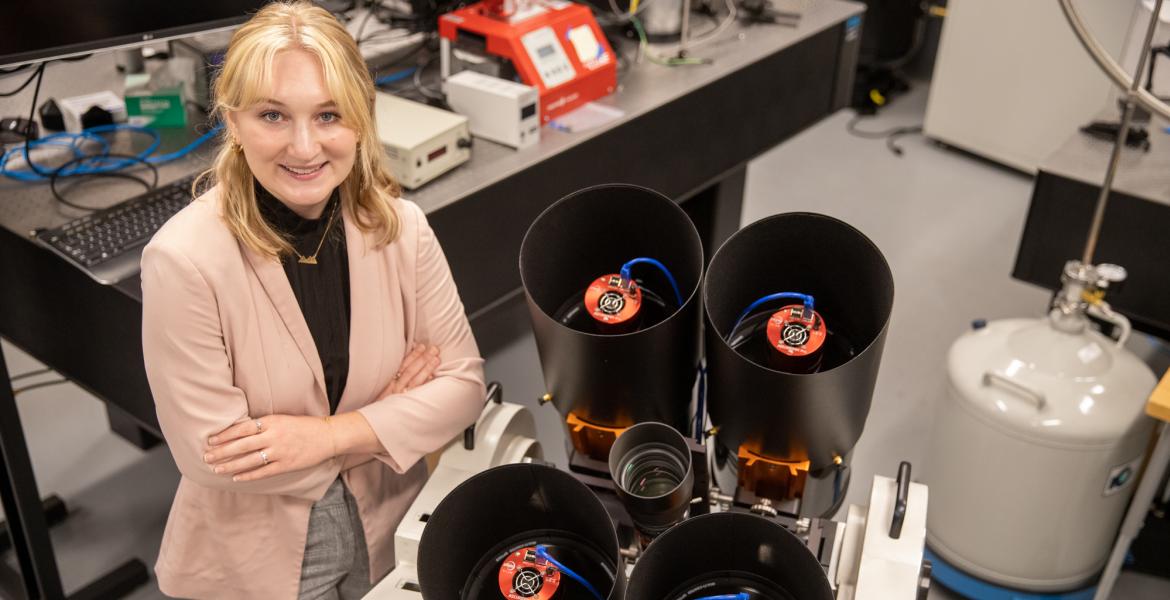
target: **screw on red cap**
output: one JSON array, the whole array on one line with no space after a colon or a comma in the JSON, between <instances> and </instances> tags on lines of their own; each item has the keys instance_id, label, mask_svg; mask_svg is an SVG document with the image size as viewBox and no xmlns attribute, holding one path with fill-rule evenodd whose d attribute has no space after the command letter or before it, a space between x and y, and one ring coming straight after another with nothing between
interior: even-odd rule
<instances>
[{"instance_id":1,"label":"screw on red cap","mask_svg":"<svg viewBox=\"0 0 1170 600\"><path fill-rule=\"evenodd\" d=\"M597 278L585 292L585 308L596 321L608 325L618 325L626 323L638 315L642 301L642 292L639 286L631 280L622 278L619 274L609 274Z\"/></svg>"}]
</instances>

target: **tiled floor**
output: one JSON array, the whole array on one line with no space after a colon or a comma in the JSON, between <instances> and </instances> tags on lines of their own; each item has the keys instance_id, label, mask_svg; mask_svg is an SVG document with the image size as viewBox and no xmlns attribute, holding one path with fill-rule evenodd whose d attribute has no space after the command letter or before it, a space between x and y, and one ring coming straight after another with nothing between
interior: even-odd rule
<instances>
[{"instance_id":1,"label":"tiled floor","mask_svg":"<svg viewBox=\"0 0 1170 600\"><path fill-rule=\"evenodd\" d=\"M893 156L881 142L854 138L844 130L851 114L843 111L755 160L749 169L743 223L774 213L795 210L819 211L846 220L870 236L883 249L895 273L897 300L869 421L854 454L854 482L846 501L864 504L868 494L867 480L875 473L892 474L899 460L911 460L917 479L930 483L924 462L930 444L933 403L945 389L941 358L952 341L976 317L1036 316L1043 312L1049 293L1012 280L1009 275L1031 190L1030 178L933 145L919 137L903 139L904 157ZM60 494L76 512L53 533L65 586L71 590L133 554L152 565L178 475L164 446L143 454L107 431L102 405L71 384L22 393L18 400L41 490ZM490 349L487 366L489 378L503 382L507 400L532 404L544 390L540 380L535 347L530 335ZM877 121L862 126L875 129L920 122L925 100L924 88L893 104ZM1126 573L1112 597L1126 600L1170 597L1170 582ZM560 422L552 408L534 408L549 458L564 465ZM3 348L13 375L38 367L34 361L6 343ZM130 596L136 600L162 597L152 584ZM527 320L523 307L517 306L501 318ZM931 599L955 597L936 587ZM21 385L52 377L20 381Z\"/></svg>"}]
</instances>

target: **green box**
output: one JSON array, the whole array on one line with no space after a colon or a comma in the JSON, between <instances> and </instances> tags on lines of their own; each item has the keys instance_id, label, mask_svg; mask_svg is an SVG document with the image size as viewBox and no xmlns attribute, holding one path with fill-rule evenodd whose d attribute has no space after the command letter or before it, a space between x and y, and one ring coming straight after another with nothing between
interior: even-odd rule
<instances>
[{"instance_id":1,"label":"green box","mask_svg":"<svg viewBox=\"0 0 1170 600\"><path fill-rule=\"evenodd\" d=\"M183 96L183 89L180 85L175 87L127 94L125 98L128 121L132 123L158 128L185 128L187 124L187 116Z\"/></svg>"}]
</instances>

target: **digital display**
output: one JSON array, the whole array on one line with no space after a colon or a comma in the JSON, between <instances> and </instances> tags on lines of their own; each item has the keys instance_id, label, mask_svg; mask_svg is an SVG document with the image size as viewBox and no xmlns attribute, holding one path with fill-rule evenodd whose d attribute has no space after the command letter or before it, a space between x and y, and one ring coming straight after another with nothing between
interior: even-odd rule
<instances>
[{"instance_id":1,"label":"digital display","mask_svg":"<svg viewBox=\"0 0 1170 600\"><path fill-rule=\"evenodd\" d=\"M445 145L428 154L428 162L433 160L446 154L448 149L446 145Z\"/></svg>"},{"instance_id":2,"label":"digital display","mask_svg":"<svg viewBox=\"0 0 1170 600\"><path fill-rule=\"evenodd\" d=\"M522 107L521 112L521 120L524 120L533 116L536 114L536 104L534 103Z\"/></svg>"},{"instance_id":3,"label":"digital display","mask_svg":"<svg viewBox=\"0 0 1170 600\"><path fill-rule=\"evenodd\" d=\"M550 26L538 28L523 35L521 40L528 58L533 62L538 72L540 79L546 89L551 89L573 80L576 75L573 65L569 62L564 42Z\"/></svg>"}]
</instances>

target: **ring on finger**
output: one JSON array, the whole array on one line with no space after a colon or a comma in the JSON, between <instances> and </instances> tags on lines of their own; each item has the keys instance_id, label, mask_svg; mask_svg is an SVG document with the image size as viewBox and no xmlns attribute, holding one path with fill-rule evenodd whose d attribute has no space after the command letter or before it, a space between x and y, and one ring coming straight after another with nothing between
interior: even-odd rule
<instances>
[{"instance_id":1,"label":"ring on finger","mask_svg":"<svg viewBox=\"0 0 1170 600\"><path fill-rule=\"evenodd\" d=\"M260 419L256 419L255 421L254 419L254 425L255 423L257 433L260 433L262 430L262 423Z\"/></svg>"},{"instance_id":2,"label":"ring on finger","mask_svg":"<svg viewBox=\"0 0 1170 600\"><path fill-rule=\"evenodd\" d=\"M264 465L268 465L270 461L266 452L266 451L262 450L258 452L258 453L263 462Z\"/></svg>"}]
</instances>

